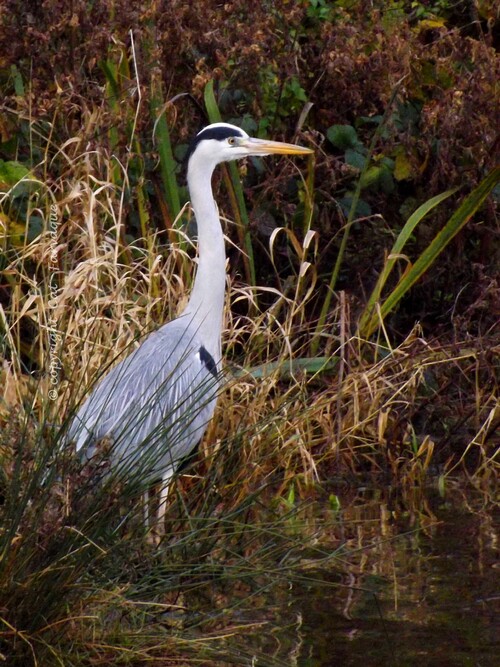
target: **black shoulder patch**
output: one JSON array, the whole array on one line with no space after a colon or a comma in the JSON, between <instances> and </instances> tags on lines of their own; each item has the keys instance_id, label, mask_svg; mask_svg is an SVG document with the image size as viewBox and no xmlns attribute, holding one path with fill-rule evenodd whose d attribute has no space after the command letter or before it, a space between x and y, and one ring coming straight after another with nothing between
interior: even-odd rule
<instances>
[{"instance_id":1,"label":"black shoulder patch","mask_svg":"<svg viewBox=\"0 0 500 667\"><path fill-rule=\"evenodd\" d=\"M213 139L221 141L230 137L238 136L242 137L245 135L236 128L221 126L219 127L208 127L200 131L191 142L186 157L186 161L188 161L190 157L195 150L197 146L201 141L206 140Z\"/></svg>"},{"instance_id":2,"label":"black shoulder patch","mask_svg":"<svg viewBox=\"0 0 500 667\"><path fill-rule=\"evenodd\" d=\"M203 345L199 350L199 355L201 361L214 378L217 378L217 367L215 362L213 358Z\"/></svg>"}]
</instances>

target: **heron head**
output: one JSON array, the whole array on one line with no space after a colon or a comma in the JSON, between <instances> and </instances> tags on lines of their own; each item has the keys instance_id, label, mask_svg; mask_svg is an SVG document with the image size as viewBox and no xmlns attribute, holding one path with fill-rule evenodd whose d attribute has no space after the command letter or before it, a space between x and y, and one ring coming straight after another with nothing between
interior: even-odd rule
<instances>
[{"instance_id":1,"label":"heron head","mask_svg":"<svg viewBox=\"0 0 500 667\"><path fill-rule=\"evenodd\" d=\"M200 131L196 136L190 151L190 159L195 155L215 165L221 162L229 161L250 156L263 156L273 154L285 154L300 155L309 154L313 152L310 148L306 148L298 145L260 139L250 137L244 130L228 123L213 123Z\"/></svg>"}]
</instances>

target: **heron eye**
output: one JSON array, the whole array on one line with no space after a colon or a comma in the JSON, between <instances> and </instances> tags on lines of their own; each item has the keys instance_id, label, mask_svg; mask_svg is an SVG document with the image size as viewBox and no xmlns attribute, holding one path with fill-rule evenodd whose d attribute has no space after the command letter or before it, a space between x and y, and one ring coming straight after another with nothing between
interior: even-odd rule
<instances>
[{"instance_id":1,"label":"heron eye","mask_svg":"<svg viewBox=\"0 0 500 667\"><path fill-rule=\"evenodd\" d=\"M234 137L229 137L228 140L228 144L231 145L235 145L236 141Z\"/></svg>"}]
</instances>

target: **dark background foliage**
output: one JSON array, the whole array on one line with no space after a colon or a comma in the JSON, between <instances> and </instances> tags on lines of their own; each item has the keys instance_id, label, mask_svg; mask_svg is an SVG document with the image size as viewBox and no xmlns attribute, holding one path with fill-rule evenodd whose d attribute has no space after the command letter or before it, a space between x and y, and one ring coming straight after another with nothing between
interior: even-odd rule
<instances>
[{"instance_id":1,"label":"dark background foliage","mask_svg":"<svg viewBox=\"0 0 500 667\"><path fill-rule=\"evenodd\" d=\"M431 2L329 2L325 0L279 1L258 3L166 0L148 3L102 0L86 0L33 2L2 0L0 24L0 84L4 98L0 158L33 162L36 157L19 130L22 117L54 122L55 145L81 132L85 115L108 94L102 62L130 55L129 30L133 31L143 101L137 129L145 147L145 176L157 185L156 148L151 140L154 120L148 106L152 76L160 77L165 100L184 94L168 112L174 145L184 144L205 121L203 91L208 81L214 78L220 107L225 120L242 119L249 131L291 139L306 101L314 104L300 130L317 146L314 226L322 236L320 274L326 282L337 254L342 229L363 156L385 113L385 120L372 157L379 170L362 190L362 199L338 285L361 304L373 284L388 246L410 213L423 201L455 185L460 188L453 203L442 206L416 233L412 249L416 255L444 223L455 205L482 179L498 158L498 60L494 49L499 27L494 3L438 0ZM418 319L426 331L458 336L491 331L500 311L498 273L500 254L494 200L490 200L409 296L391 322L396 333L405 334ZM258 213L267 207L262 175L251 174L246 185L261 281L270 281L271 269L266 253L268 233ZM94 129L86 140L100 150L107 148L109 127L118 126L124 151L128 113L122 98L118 107L109 107L107 122ZM268 211L271 227L283 223L278 206L290 197L290 175L266 172L266 186L277 189L274 208ZM340 124L354 129L355 142L344 146L331 129ZM157 188L151 206L152 221L159 226L161 188ZM129 233L140 234L134 223L132 195ZM24 82L24 95L15 89L16 76ZM131 76L131 92L138 82Z\"/></svg>"}]
</instances>

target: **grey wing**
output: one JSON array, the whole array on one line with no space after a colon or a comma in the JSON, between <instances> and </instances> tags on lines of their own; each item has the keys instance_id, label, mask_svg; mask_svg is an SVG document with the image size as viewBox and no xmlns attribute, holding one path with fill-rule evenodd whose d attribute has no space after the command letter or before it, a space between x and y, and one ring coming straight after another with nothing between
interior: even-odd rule
<instances>
[{"instance_id":1,"label":"grey wing","mask_svg":"<svg viewBox=\"0 0 500 667\"><path fill-rule=\"evenodd\" d=\"M90 458L95 452L95 444L106 437L111 441L110 459L113 466L145 473L149 478L166 477L195 446L199 442L214 411L219 385L217 365L195 335L175 320L149 336L144 343L110 371L96 387L77 413L70 426L67 438L76 442L76 448Z\"/></svg>"}]
</instances>

